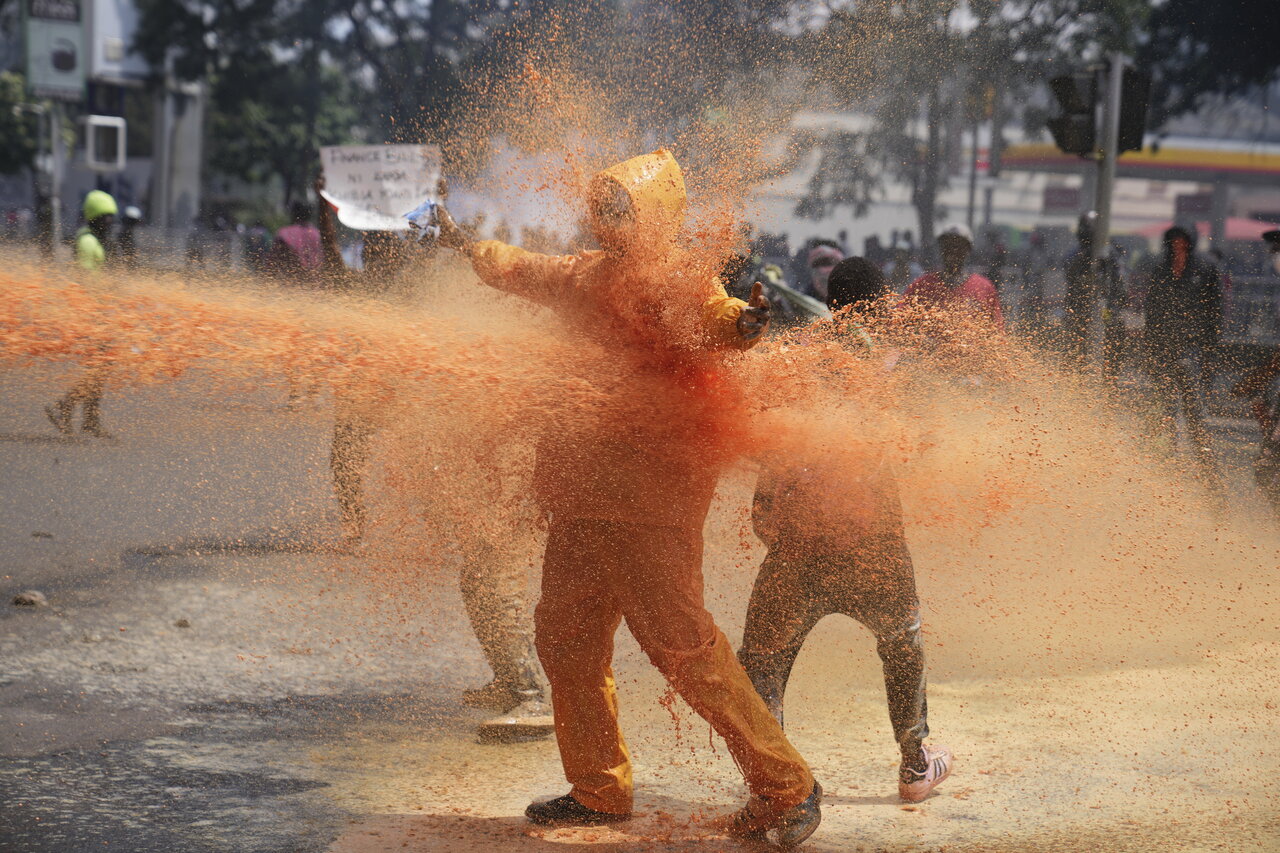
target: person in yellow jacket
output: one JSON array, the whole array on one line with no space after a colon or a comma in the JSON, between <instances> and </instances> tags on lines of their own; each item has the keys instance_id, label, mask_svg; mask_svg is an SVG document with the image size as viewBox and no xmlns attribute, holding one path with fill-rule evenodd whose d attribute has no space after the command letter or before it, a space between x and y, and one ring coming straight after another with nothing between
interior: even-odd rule
<instances>
[{"instance_id":1,"label":"person in yellow jacket","mask_svg":"<svg viewBox=\"0 0 1280 853\"><path fill-rule=\"evenodd\" d=\"M118 209L115 199L109 194L100 190L93 190L86 194L83 204L83 212L86 223L75 235L75 262L84 270L98 271L103 268L107 260L107 247Z\"/></svg>"},{"instance_id":2,"label":"person in yellow jacket","mask_svg":"<svg viewBox=\"0 0 1280 853\"><path fill-rule=\"evenodd\" d=\"M116 200L109 194L100 190L87 192L83 205L83 213L86 223L75 235L74 260L77 266L92 273L98 273L107 265L109 238L118 210ZM82 407L82 431L94 437L107 438L112 437L101 425L100 408L105 372L103 367L89 367L68 393L53 404L45 408L46 415L63 436L72 436L72 420L77 403Z\"/></svg>"},{"instance_id":3,"label":"person in yellow jacket","mask_svg":"<svg viewBox=\"0 0 1280 853\"><path fill-rule=\"evenodd\" d=\"M728 823L735 834L765 835L788 847L812 835L820 820L821 789L749 681L727 640L705 608L701 570L702 529L732 429L719 417L725 353L750 348L769 324L769 304L756 285L749 304L729 297L715 276L692 277L698 259L683 255L676 241L686 207L682 170L669 151L661 150L614 165L595 176L588 189L593 232L603 249L554 258L493 241L470 242L443 208L437 214L441 245L465 252L483 283L552 308L585 343L608 354L594 387L604 402L570 411L539 440L534 493L550 518L535 625L537 651L550 684L556 735L570 793L528 806L526 817L539 824L588 825L627 820L634 804L630 757L618 726L618 705L611 663L614 634L623 618L647 655L686 702L724 738L747 783L751 799Z\"/></svg>"}]
</instances>

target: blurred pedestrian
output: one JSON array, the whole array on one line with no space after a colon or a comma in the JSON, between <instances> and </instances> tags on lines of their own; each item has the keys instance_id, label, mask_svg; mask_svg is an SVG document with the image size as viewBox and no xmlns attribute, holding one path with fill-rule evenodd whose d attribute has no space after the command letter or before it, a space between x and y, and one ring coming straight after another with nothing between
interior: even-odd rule
<instances>
[{"instance_id":1,"label":"blurred pedestrian","mask_svg":"<svg viewBox=\"0 0 1280 853\"><path fill-rule=\"evenodd\" d=\"M1003 313L994 287L987 278L979 274L966 272L966 265L973 248L972 234L965 225L956 224L948 227L937 238L942 264L940 271L926 273L913 281L904 294L903 303L914 303L935 309L958 310L984 319L995 328L1004 329Z\"/></svg>"},{"instance_id":2,"label":"blurred pedestrian","mask_svg":"<svg viewBox=\"0 0 1280 853\"><path fill-rule=\"evenodd\" d=\"M872 263L882 268L887 259L887 252L881 243L878 235L873 234L864 239L864 249L863 256ZM842 255L847 256L849 252L842 248Z\"/></svg>"},{"instance_id":3,"label":"blurred pedestrian","mask_svg":"<svg viewBox=\"0 0 1280 853\"><path fill-rule=\"evenodd\" d=\"M1030 235L1023 265L1022 305L1019 318L1021 322L1034 328L1040 328L1045 323L1045 288L1046 280L1051 264L1043 233L1037 230Z\"/></svg>"},{"instance_id":4,"label":"blurred pedestrian","mask_svg":"<svg viewBox=\"0 0 1280 853\"><path fill-rule=\"evenodd\" d=\"M831 269L845 257L838 246L832 241L821 241L812 246L808 254L808 265L810 272L810 284L808 294L821 302L825 303L827 298L827 284Z\"/></svg>"},{"instance_id":5,"label":"blurred pedestrian","mask_svg":"<svg viewBox=\"0 0 1280 853\"><path fill-rule=\"evenodd\" d=\"M888 283L892 291L899 294L905 293L912 281L924 274L924 270L913 258L909 250L904 247L897 247L891 251L891 258L884 268Z\"/></svg>"},{"instance_id":6,"label":"blurred pedestrian","mask_svg":"<svg viewBox=\"0 0 1280 853\"><path fill-rule=\"evenodd\" d=\"M313 208L309 203L299 200L291 205L292 223L277 231L266 261L267 274L281 284L292 287L311 288L323 285L324 252L319 229L312 224ZM287 406L294 409L315 393L314 387L287 362L284 367L287 384Z\"/></svg>"},{"instance_id":7,"label":"blurred pedestrian","mask_svg":"<svg viewBox=\"0 0 1280 853\"><path fill-rule=\"evenodd\" d=\"M847 446L808 447L800 456L764 464L751 507L754 532L769 549L751 591L739 659L773 716L783 724L785 690L795 659L813 628L828 615L843 613L873 631L882 663L890 719L901 757L898 778L900 799L919 803L952 772L952 756L945 747L923 745L928 735L924 658L919 604L897 486L886 448L859 447L855 440ZM832 272L828 305L833 314L848 306L861 311L889 293L883 273L867 258L844 259ZM858 337L846 338L853 346L870 354L870 340L860 328Z\"/></svg>"},{"instance_id":8,"label":"blurred pedestrian","mask_svg":"<svg viewBox=\"0 0 1280 853\"><path fill-rule=\"evenodd\" d=\"M82 209L86 224L75 234L74 255L76 265L96 279L104 275L114 250L110 237L118 209L115 199L103 190L92 190L85 197ZM107 367L99 364L84 369L80 377L67 394L45 409L46 415L63 437L70 437L73 433L72 421L77 404L82 409L81 431L91 436L104 439L113 437L102 426L100 408Z\"/></svg>"},{"instance_id":9,"label":"blurred pedestrian","mask_svg":"<svg viewBox=\"0 0 1280 853\"><path fill-rule=\"evenodd\" d=\"M527 569L502 548L480 536L469 536L462 549L460 588L469 623L495 676L486 686L463 692L463 704L502 715L480 726L485 739L501 740L546 738L555 732L535 662L532 625L525 605ZM334 426L329 459L347 543L354 543L364 536L369 518L364 489L364 475L376 433L386 426L393 407L384 399L369 399L366 388L339 385L334 388ZM323 197L324 179L320 176L314 185L319 204L318 220L323 255L322 273L326 287L337 292L366 297L382 297L393 289L393 282L422 250L400 233L386 230L364 231L361 269L349 269L342 258L331 207ZM442 179L436 195L442 202L447 196L447 187Z\"/></svg>"},{"instance_id":10,"label":"blurred pedestrian","mask_svg":"<svg viewBox=\"0 0 1280 853\"><path fill-rule=\"evenodd\" d=\"M1204 362L1217 356L1222 332L1222 295L1219 274L1215 267L1197 256L1194 251L1194 238L1189 230L1175 224L1163 236L1164 254L1153 270L1146 298L1143 340L1148 371L1154 383L1157 401L1175 448L1178 444L1178 416L1181 412L1202 480L1217 495L1221 495L1222 480L1213 456L1212 443L1203 419Z\"/></svg>"},{"instance_id":11,"label":"blurred pedestrian","mask_svg":"<svg viewBox=\"0 0 1280 853\"><path fill-rule=\"evenodd\" d=\"M1080 216L1077 225L1078 248L1069 255L1065 263L1064 326L1068 358L1080 368L1086 363L1094 317L1093 288L1094 266L1093 262L1094 240L1098 215L1096 211L1088 211ZM1123 268L1114 246L1109 245L1099 264L1102 328L1103 366L1104 374L1113 379L1118 376L1124 348L1125 332L1122 313L1128 306L1128 295Z\"/></svg>"},{"instance_id":12,"label":"blurred pedestrian","mask_svg":"<svg viewBox=\"0 0 1280 853\"><path fill-rule=\"evenodd\" d=\"M118 253L122 266L130 270L136 270L138 266L138 253L136 241L136 229L142 220L143 216L141 209L136 206L130 205L125 208L122 214L121 225L117 239Z\"/></svg>"},{"instance_id":13,"label":"blurred pedestrian","mask_svg":"<svg viewBox=\"0 0 1280 853\"><path fill-rule=\"evenodd\" d=\"M268 257L267 266L269 273L287 284L312 285L318 283L323 257L319 230L312 224L313 212L312 206L304 201L295 201L291 206L291 224L282 228L277 232Z\"/></svg>"},{"instance_id":14,"label":"blurred pedestrian","mask_svg":"<svg viewBox=\"0 0 1280 853\"><path fill-rule=\"evenodd\" d=\"M792 254L790 274L788 278L794 289L808 296L819 298L815 295L812 268L811 264L813 259L811 254L814 249L824 247L837 253L838 257L843 257L838 245L833 241L821 238L809 238Z\"/></svg>"},{"instance_id":15,"label":"blurred pedestrian","mask_svg":"<svg viewBox=\"0 0 1280 853\"><path fill-rule=\"evenodd\" d=\"M243 245L245 264L249 271L255 274L263 274L267 271L271 249L274 241L273 235L261 219L256 219L253 224L245 233Z\"/></svg>"},{"instance_id":16,"label":"blurred pedestrian","mask_svg":"<svg viewBox=\"0 0 1280 853\"><path fill-rule=\"evenodd\" d=\"M855 256L843 259L832 268L828 281L827 305L833 313L847 306L863 315L873 311L892 293L888 279L878 266L868 258Z\"/></svg>"},{"instance_id":17,"label":"blurred pedestrian","mask_svg":"<svg viewBox=\"0 0 1280 853\"><path fill-rule=\"evenodd\" d=\"M115 199L103 190L93 190L86 194L82 209L85 224L75 233L74 254L76 264L83 269L95 272L100 272L114 255L111 235L118 209Z\"/></svg>"},{"instance_id":18,"label":"blurred pedestrian","mask_svg":"<svg viewBox=\"0 0 1280 853\"><path fill-rule=\"evenodd\" d=\"M1280 348L1276 348L1262 365L1245 373L1232 389L1234 395L1247 398L1251 401L1253 414L1261 429L1261 442L1254 470L1255 480L1273 511L1280 517L1280 397L1273 388L1274 381L1280 374ZM1270 230L1261 235L1269 255L1268 276L1271 280L1273 290L1280 290L1280 230Z\"/></svg>"},{"instance_id":19,"label":"blurred pedestrian","mask_svg":"<svg viewBox=\"0 0 1280 853\"><path fill-rule=\"evenodd\" d=\"M373 406L361 405L360 395L346 388L336 387L335 392L335 424L331 443L330 464L340 508L345 539L349 542L359 541L366 531L367 515L363 484L363 470L368 458L372 437L378 424ZM321 251L320 275L327 288L343 292L369 294L383 292L389 285L388 278L397 273L404 263L409 245L400 239L406 251L397 251L396 234L385 240L371 239L371 235L383 232L369 232L365 238L366 255L377 259L359 271L348 268L343 260L330 207L320 194L325 182L322 177L315 182L316 197L320 199L318 219Z\"/></svg>"}]
</instances>

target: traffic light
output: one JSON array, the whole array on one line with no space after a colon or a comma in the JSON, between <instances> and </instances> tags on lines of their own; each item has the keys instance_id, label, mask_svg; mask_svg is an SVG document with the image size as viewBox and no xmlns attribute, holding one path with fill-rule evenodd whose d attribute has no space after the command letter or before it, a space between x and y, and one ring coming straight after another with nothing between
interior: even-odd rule
<instances>
[{"instance_id":1,"label":"traffic light","mask_svg":"<svg viewBox=\"0 0 1280 853\"><path fill-rule=\"evenodd\" d=\"M1057 147L1065 153L1084 155L1093 155L1096 149L1096 117L1097 79L1096 74L1079 74L1061 75L1051 79L1049 85L1062 110L1062 115L1048 120L1047 125Z\"/></svg>"},{"instance_id":2,"label":"traffic light","mask_svg":"<svg viewBox=\"0 0 1280 853\"><path fill-rule=\"evenodd\" d=\"M1142 149L1145 131L1149 97L1152 79L1150 74L1127 66L1123 74L1117 153L1122 153L1126 151Z\"/></svg>"}]
</instances>

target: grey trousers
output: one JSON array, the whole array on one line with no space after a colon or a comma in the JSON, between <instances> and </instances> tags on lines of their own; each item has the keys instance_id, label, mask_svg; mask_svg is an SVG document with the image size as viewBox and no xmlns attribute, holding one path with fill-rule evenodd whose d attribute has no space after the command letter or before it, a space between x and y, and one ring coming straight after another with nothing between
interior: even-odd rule
<instances>
[{"instance_id":1,"label":"grey trousers","mask_svg":"<svg viewBox=\"0 0 1280 853\"><path fill-rule=\"evenodd\" d=\"M882 663L889 714L895 737L904 757L915 758L928 734L925 671L919 606L912 563L898 524L859 541L857 548L839 547L821 540L790 539L775 543L762 564L749 601L744 637L739 659L772 713L782 723L784 691L794 662L811 629L826 615L845 614L873 631Z\"/></svg>"}]
</instances>

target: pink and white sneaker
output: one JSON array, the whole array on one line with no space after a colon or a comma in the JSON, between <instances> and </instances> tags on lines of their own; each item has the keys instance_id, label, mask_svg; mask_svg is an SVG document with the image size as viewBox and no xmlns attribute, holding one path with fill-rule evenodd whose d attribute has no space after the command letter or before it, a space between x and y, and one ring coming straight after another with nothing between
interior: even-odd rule
<instances>
[{"instance_id":1,"label":"pink and white sneaker","mask_svg":"<svg viewBox=\"0 0 1280 853\"><path fill-rule=\"evenodd\" d=\"M935 787L943 782L951 774L953 758L949 750L942 746L923 746L922 751L927 768L922 772L913 770L904 766L900 767L899 784L899 795L901 800L910 803L917 803L923 801Z\"/></svg>"}]
</instances>

